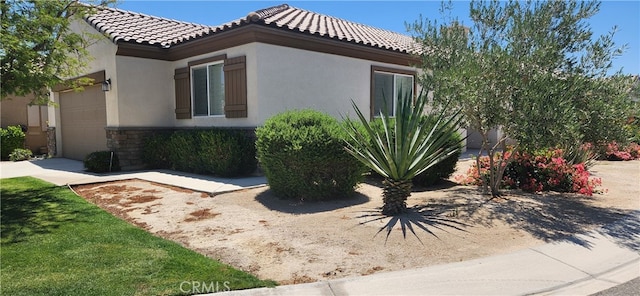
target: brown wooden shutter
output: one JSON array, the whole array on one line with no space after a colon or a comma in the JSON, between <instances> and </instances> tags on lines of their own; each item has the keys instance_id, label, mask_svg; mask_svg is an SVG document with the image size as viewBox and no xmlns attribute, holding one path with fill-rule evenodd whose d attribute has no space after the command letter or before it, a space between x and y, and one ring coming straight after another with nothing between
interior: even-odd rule
<instances>
[{"instance_id":1,"label":"brown wooden shutter","mask_svg":"<svg viewBox=\"0 0 640 296\"><path fill-rule=\"evenodd\" d=\"M175 82L175 97L176 107L175 111L176 115L176 119L188 119L192 118L191 113L191 100L190 96L191 94L190 77L189 66L184 68L180 68L175 70L174 80Z\"/></svg>"},{"instance_id":2,"label":"brown wooden shutter","mask_svg":"<svg viewBox=\"0 0 640 296\"><path fill-rule=\"evenodd\" d=\"M225 91L225 116L228 118L240 118L247 117L247 90L246 67L246 56L239 56L241 57L230 58L225 60L224 67Z\"/></svg>"}]
</instances>

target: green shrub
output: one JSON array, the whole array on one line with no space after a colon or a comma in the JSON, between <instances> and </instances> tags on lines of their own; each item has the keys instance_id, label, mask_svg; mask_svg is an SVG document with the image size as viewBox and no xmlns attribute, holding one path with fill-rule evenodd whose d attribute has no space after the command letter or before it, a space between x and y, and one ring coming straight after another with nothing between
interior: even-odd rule
<instances>
[{"instance_id":1,"label":"green shrub","mask_svg":"<svg viewBox=\"0 0 640 296\"><path fill-rule=\"evenodd\" d=\"M256 170L257 166L255 147L254 141L241 131L223 130L206 130L196 134L199 147L198 152L201 168L204 172L226 177L231 177L250 174Z\"/></svg>"},{"instance_id":2,"label":"green shrub","mask_svg":"<svg viewBox=\"0 0 640 296\"><path fill-rule=\"evenodd\" d=\"M145 139L143 149L143 156L142 154L143 161L149 168L158 169L167 169L171 168L170 154L170 150L167 145L169 141L171 134L169 133L160 133L149 136Z\"/></svg>"},{"instance_id":3,"label":"green shrub","mask_svg":"<svg viewBox=\"0 0 640 296\"><path fill-rule=\"evenodd\" d=\"M277 115L267 120L264 125L256 130L256 146L258 160L266 176L271 189L278 197L302 200L319 200L343 197L353 194L355 186L362 180L362 176L367 168L345 151L344 146L344 140L348 136L336 120L328 115L312 110L303 110L299 111L288 111Z\"/></svg>"},{"instance_id":4,"label":"green shrub","mask_svg":"<svg viewBox=\"0 0 640 296\"><path fill-rule=\"evenodd\" d=\"M212 174L225 177L232 177L251 174L256 170L257 166L254 140L245 132L225 129L212 129L210 130L182 130L171 133L156 134L147 138L144 145L144 161L150 168L169 168L181 171L202 174Z\"/></svg>"},{"instance_id":5,"label":"green shrub","mask_svg":"<svg viewBox=\"0 0 640 296\"><path fill-rule=\"evenodd\" d=\"M448 178L455 172L455 168L457 163L460 156L460 150L457 151L439 163L430 168L424 172L416 176L412 181L414 185L426 187L440 183L444 180Z\"/></svg>"},{"instance_id":6,"label":"green shrub","mask_svg":"<svg viewBox=\"0 0 640 296\"><path fill-rule=\"evenodd\" d=\"M8 159L10 154L16 149L20 148L24 148L25 134L20 126L9 126L5 129L0 127L0 144L1 150L0 155L1 159Z\"/></svg>"},{"instance_id":7,"label":"green shrub","mask_svg":"<svg viewBox=\"0 0 640 296\"><path fill-rule=\"evenodd\" d=\"M629 141L632 142L640 144L640 115L640 111L636 111L639 115L634 115L630 116L625 125L625 128L627 132L629 137ZM640 108L640 104L638 104L638 108Z\"/></svg>"},{"instance_id":8,"label":"green shrub","mask_svg":"<svg viewBox=\"0 0 640 296\"><path fill-rule=\"evenodd\" d=\"M32 151L28 149L19 148L15 148L13 152L9 154L9 158L11 161L15 161L30 160L33 155Z\"/></svg>"},{"instance_id":9,"label":"green shrub","mask_svg":"<svg viewBox=\"0 0 640 296\"><path fill-rule=\"evenodd\" d=\"M193 131L183 130L185 131L176 131L171 135L167 144L167 148L170 152L169 157L172 169L180 171L196 173L202 173L203 171L199 162L198 155L198 150L196 141Z\"/></svg>"},{"instance_id":10,"label":"green shrub","mask_svg":"<svg viewBox=\"0 0 640 296\"><path fill-rule=\"evenodd\" d=\"M458 147L457 151L445 159L412 179L413 184L417 186L421 186L425 187L437 184L450 177L455 172L455 168L461 153L462 145L462 136L457 132L453 132L447 135L449 145ZM424 125L430 129L435 125L437 118L427 115L422 118L422 120ZM381 120L373 120L372 127L381 131L383 128Z\"/></svg>"},{"instance_id":11,"label":"green shrub","mask_svg":"<svg viewBox=\"0 0 640 296\"><path fill-rule=\"evenodd\" d=\"M97 151L89 154L85 157L84 162L84 166L87 170L87 171L99 173L118 171L121 169L119 165L119 161L118 157L116 153L111 151Z\"/></svg>"}]
</instances>

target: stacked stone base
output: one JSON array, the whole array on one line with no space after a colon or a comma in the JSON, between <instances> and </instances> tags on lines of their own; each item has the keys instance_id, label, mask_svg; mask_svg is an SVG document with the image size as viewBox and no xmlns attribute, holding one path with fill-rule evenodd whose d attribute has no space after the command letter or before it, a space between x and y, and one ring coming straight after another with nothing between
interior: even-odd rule
<instances>
[{"instance_id":1,"label":"stacked stone base","mask_svg":"<svg viewBox=\"0 0 640 296\"><path fill-rule=\"evenodd\" d=\"M143 169L145 166L142 158L142 154L145 138L153 134L154 131L147 128L128 128L106 127L107 144L108 150L116 152L118 156L122 170L130 170Z\"/></svg>"},{"instance_id":2,"label":"stacked stone base","mask_svg":"<svg viewBox=\"0 0 640 296\"><path fill-rule=\"evenodd\" d=\"M47 156L50 157L55 157L57 154L56 132L56 127L48 127L47 130Z\"/></svg>"}]
</instances>

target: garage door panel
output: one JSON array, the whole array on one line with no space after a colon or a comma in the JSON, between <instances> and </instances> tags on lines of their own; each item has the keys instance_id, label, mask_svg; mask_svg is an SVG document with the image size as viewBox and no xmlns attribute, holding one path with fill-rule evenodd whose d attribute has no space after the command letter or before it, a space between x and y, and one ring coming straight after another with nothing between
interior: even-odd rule
<instances>
[{"instance_id":1,"label":"garage door panel","mask_svg":"<svg viewBox=\"0 0 640 296\"><path fill-rule=\"evenodd\" d=\"M107 149L106 138L106 107L105 94L98 85L91 87L86 87L82 92L68 92L60 94L60 103L61 125L63 157L72 159L83 160L87 154L96 151Z\"/></svg>"}]
</instances>

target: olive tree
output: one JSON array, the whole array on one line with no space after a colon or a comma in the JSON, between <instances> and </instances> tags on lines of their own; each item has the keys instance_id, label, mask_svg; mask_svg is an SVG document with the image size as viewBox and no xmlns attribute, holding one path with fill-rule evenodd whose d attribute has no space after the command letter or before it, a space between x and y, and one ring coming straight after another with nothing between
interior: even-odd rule
<instances>
[{"instance_id":1,"label":"olive tree","mask_svg":"<svg viewBox=\"0 0 640 296\"><path fill-rule=\"evenodd\" d=\"M496 1L471 1L470 6L470 18L472 23L468 25L446 16L452 3L443 3L441 11L443 16L441 21L421 19L410 25L417 41L422 47L422 66L424 70L420 80L424 87L433 91L432 107L442 109L450 103L461 110L464 125L480 134L482 141L480 153L490 157L490 170L483 184L493 197L498 196L503 173L513 154L504 153L508 139L514 140L516 150L534 150L546 147L564 147L584 142L586 131L595 129L593 122L604 124L603 115L594 113L592 106L602 106L616 101L616 106L623 106L625 100L624 87L630 81L617 74L614 78L606 76L611 68L611 60L623 52L623 48L617 48L613 42L614 29L607 35L595 38L586 20L598 12L600 3L593 1L552 1L548 2ZM623 107L616 109L599 108L610 112L604 117L625 119ZM489 131L500 128L503 132L495 145L489 145ZM607 121L606 128L613 132L622 129L622 125Z\"/></svg>"}]
</instances>

